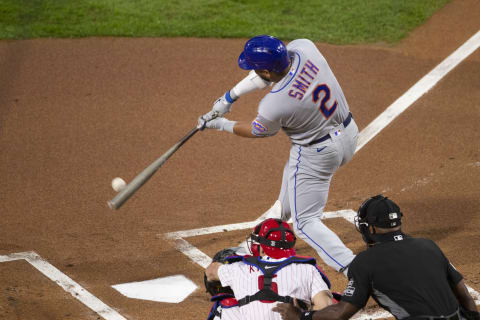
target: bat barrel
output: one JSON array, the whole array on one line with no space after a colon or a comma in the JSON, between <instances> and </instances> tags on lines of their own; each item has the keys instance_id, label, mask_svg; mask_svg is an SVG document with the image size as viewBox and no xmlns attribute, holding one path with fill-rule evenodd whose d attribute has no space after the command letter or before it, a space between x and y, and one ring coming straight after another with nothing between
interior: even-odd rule
<instances>
[{"instance_id":1,"label":"bat barrel","mask_svg":"<svg viewBox=\"0 0 480 320\"><path fill-rule=\"evenodd\" d=\"M121 191L111 200L107 202L108 206L112 209L118 209L138 190L142 185L146 183L155 172L157 170L151 170L151 172L146 172L148 168L144 172L136 177Z\"/></svg>"},{"instance_id":2,"label":"bat barrel","mask_svg":"<svg viewBox=\"0 0 480 320\"><path fill-rule=\"evenodd\" d=\"M108 206L112 209L118 209L139 189L151 178L154 174L175 152L189 139L197 132L201 129L198 128L194 128L185 136L178 142L173 146L164 154L145 169L139 174L121 191L111 200L107 202Z\"/></svg>"}]
</instances>

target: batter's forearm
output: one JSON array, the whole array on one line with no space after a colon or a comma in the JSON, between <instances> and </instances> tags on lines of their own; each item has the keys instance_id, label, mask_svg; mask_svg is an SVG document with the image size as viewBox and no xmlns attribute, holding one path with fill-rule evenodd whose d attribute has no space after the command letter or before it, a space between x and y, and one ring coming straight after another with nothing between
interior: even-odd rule
<instances>
[{"instance_id":1,"label":"batter's forearm","mask_svg":"<svg viewBox=\"0 0 480 320\"><path fill-rule=\"evenodd\" d=\"M233 132L234 134L242 137L251 138L258 138L261 136L257 136L253 134L252 133L252 126L251 122L241 121L237 121L234 126L233 128Z\"/></svg>"},{"instance_id":2,"label":"batter's forearm","mask_svg":"<svg viewBox=\"0 0 480 320\"><path fill-rule=\"evenodd\" d=\"M232 88L229 92L233 99L236 99L241 96L256 90L262 89L266 87L271 83L261 78L252 70L249 74Z\"/></svg>"},{"instance_id":3,"label":"batter's forearm","mask_svg":"<svg viewBox=\"0 0 480 320\"><path fill-rule=\"evenodd\" d=\"M256 90L262 89L268 86L271 83L261 78L261 77L252 70L246 77L236 84L233 88L229 90L222 96L216 100L211 111L217 113L221 117L227 113L231 111L232 105L239 97L246 94ZM231 132L229 126L224 130ZM210 118L207 113L206 118Z\"/></svg>"}]
</instances>

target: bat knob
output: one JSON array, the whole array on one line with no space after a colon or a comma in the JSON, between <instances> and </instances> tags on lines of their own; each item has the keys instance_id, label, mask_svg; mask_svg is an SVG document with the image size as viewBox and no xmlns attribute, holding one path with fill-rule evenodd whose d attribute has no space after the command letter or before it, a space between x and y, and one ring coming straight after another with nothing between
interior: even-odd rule
<instances>
[{"instance_id":1,"label":"bat knob","mask_svg":"<svg viewBox=\"0 0 480 320\"><path fill-rule=\"evenodd\" d=\"M207 121L201 117L198 120L196 128L200 130L201 131L205 129Z\"/></svg>"},{"instance_id":2,"label":"bat knob","mask_svg":"<svg viewBox=\"0 0 480 320\"><path fill-rule=\"evenodd\" d=\"M113 210L113 209L117 209L117 208L113 202L111 201L107 201L107 204L109 208Z\"/></svg>"}]
</instances>

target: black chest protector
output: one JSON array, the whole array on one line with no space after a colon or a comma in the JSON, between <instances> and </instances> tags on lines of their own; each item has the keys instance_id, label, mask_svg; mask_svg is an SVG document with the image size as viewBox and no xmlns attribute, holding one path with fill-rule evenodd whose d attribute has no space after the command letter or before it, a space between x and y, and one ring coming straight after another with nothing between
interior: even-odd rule
<instances>
[{"instance_id":1,"label":"black chest protector","mask_svg":"<svg viewBox=\"0 0 480 320\"><path fill-rule=\"evenodd\" d=\"M310 257L293 256L281 261L270 262L266 262L259 260L259 257L251 256L245 257L236 256L228 258L229 263L242 261L246 264L256 267L264 274L263 279L263 288L253 295L248 295L238 301L238 305L241 307L251 302L260 300L275 301L293 304L293 298L290 296L281 296L272 289L272 281L277 272L286 266L293 263L306 264L310 264L316 267L316 262L314 258ZM319 272L329 288L330 288L330 282L326 276L317 268L316 268ZM298 300L300 307L307 309L304 301Z\"/></svg>"}]
</instances>

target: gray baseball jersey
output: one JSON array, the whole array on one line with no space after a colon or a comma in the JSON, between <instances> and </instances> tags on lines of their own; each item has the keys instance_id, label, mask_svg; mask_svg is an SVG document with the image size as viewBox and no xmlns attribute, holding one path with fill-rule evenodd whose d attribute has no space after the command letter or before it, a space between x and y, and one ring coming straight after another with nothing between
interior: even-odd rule
<instances>
[{"instance_id":1,"label":"gray baseball jersey","mask_svg":"<svg viewBox=\"0 0 480 320\"><path fill-rule=\"evenodd\" d=\"M282 218L286 220L292 217L295 233L315 249L321 258L330 266L339 271L344 271L354 257L352 251L346 247L336 234L323 224L321 220L327 200L330 183L334 173L341 166L351 160L355 151L358 135L358 128L350 114L350 110L343 92L328 64L312 41L304 39L291 41L287 46L292 62L290 71L282 80L274 85L271 90L260 102L256 119L252 123L252 133L258 136L270 136L276 134L281 128L288 135L292 143L289 159L285 166L279 198L282 204Z\"/></svg>"},{"instance_id":2,"label":"gray baseball jersey","mask_svg":"<svg viewBox=\"0 0 480 320\"><path fill-rule=\"evenodd\" d=\"M349 107L342 90L328 64L312 41L305 39L299 39L291 42L286 47L292 60L292 64L289 74L273 86L271 90L262 100L259 105L257 117L253 123L252 132L256 135L272 135L278 132L281 127L294 144L305 145L327 134L331 129L340 124L346 119L349 113Z\"/></svg>"}]
</instances>

